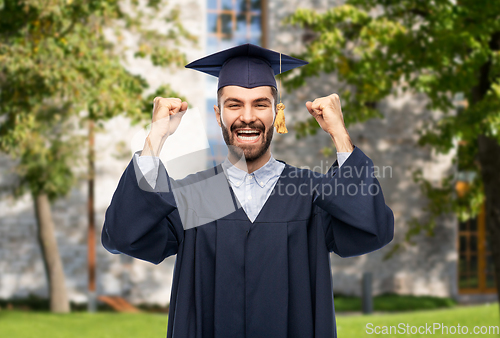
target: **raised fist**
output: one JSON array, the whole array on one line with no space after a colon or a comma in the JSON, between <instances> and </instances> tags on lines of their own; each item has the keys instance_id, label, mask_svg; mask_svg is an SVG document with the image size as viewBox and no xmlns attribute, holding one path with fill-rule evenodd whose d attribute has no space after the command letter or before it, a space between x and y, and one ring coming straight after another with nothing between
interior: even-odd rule
<instances>
[{"instance_id":1,"label":"raised fist","mask_svg":"<svg viewBox=\"0 0 500 338\"><path fill-rule=\"evenodd\" d=\"M311 102L310 101L306 102L306 107L311 115L315 118L323 130L330 134L333 141L338 152L352 152L354 148L352 142L345 126L341 106L340 99L338 95L334 93L326 97L318 98Z\"/></svg>"},{"instance_id":2,"label":"raised fist","mask_svg":"<svg viewBox=\"0 0 500 338\"><path fill-rule=\"evenodd\" d=\"M330 134L334 134L340 130L344 130L345 128L344 122L339 96L335 94L328 95L330 96L315 99L313 102L307 101L306 106L310 114L316 119L323 130Z\"/></svg>"},{"instance_id":3,"label":"raised fist","mask_svg":"<svg viewBox=\"0 0 500 338\"><path fill-rule=\"evenodd\" d=\"M163 138L173 134L179 125L182 117L186 111L188 107L187 103L178 98L168 98L156 97L154 100L154 104L152 121L151 134Z\"/></svg>"}]
</instances>

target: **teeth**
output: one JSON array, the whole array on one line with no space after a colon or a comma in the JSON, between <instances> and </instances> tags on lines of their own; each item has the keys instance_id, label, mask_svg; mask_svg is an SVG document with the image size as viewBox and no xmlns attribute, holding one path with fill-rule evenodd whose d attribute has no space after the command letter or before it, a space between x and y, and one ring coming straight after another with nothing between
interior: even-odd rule
<instances>
[{"instance_id":1,"label":"teeth","mask_svg":"<svg viewBox=\"0 0 500 338\"><path fill-rule=\"evenodd\" d=\"M238 135L238 138L242 140L255 140L259 137L257 136L250 136L252 137Z\"/></svg>"},{"instance_id":2,"label":"teeth","mask_svg":"<svg viewBox=\"0 0 500 338\"><path fill-rule=\"evenodd\" d=\"M239 130L238 133L259 133L259 131L257 130Z\"/></svg>"}]
</instances>

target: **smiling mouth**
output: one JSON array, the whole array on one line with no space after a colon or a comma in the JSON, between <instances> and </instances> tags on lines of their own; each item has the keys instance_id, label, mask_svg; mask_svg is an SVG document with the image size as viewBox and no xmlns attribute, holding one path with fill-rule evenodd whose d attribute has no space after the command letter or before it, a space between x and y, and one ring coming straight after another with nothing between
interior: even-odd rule
<instances>
[{"instance_id":1,"label":"smiling mouth","mask_svg":"<svg viewBox=\"0 0 500 338\"><path fill-rule=\"evenodd\" d=\"M254 142L258 140L262 131L255 129L240 129L235 132L236 134L237 139L242 142Z\"/></svg>"}]
</instances>

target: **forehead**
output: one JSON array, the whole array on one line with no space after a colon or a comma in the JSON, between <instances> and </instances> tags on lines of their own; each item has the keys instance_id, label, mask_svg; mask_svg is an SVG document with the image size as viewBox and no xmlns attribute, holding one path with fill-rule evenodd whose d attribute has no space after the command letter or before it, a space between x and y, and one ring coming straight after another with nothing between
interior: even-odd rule
<instances>
[{"instance_id":1,"label":"forehead","mask_svg":"<svg viewBox=\"0 0 500 338\"><path fill-rule=\"evenodd\" d=\"M221 97L223 102L229 98L236 98L242 101L251 101L256 99L265 97L270 99L272 101L273 97L271 87L269 86L262 86L251 88L246 88L238 86L226 86L221 89L222 93Z\"/></svg>"}]
</instances>

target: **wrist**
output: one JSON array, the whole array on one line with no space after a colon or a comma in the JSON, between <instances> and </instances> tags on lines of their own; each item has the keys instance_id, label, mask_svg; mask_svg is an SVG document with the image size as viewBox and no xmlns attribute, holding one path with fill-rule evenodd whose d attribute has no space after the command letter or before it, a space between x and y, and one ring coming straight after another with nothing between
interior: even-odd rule
<instances>
[{"instance_id":1,"label":"wrist","mask_svg":"<svg viewBox=\"0 0 500 338\"><path fill-rule=\"evenodd\" d=\"M329 133L335 145L337 153L338 152L352 152L354 149L354 147L351 140L349 135L346 129L341 130L335 131Z\"/></svg>"},{"instance_id":2,"label":"wrist","mask_svg":"<svg viewBox=\"0 0 500 338\"><path fill-rule=\"evenodd\" d=\"M144 146L140 156L152 156L159 157L162 147L166 139L166 137L152 133L150 133L146 138Z\"/></svg>"}]
</instances>

